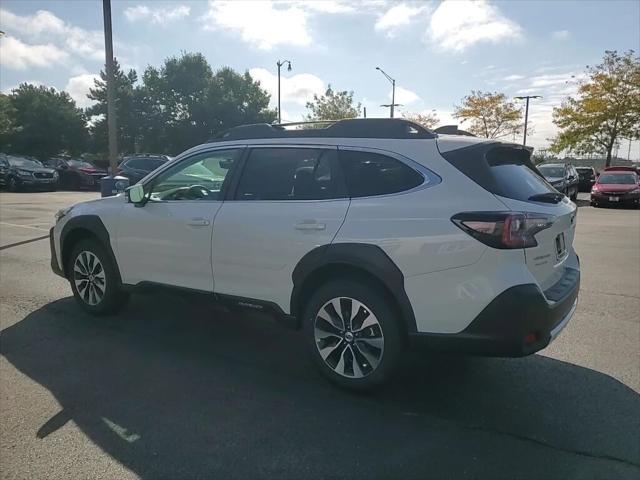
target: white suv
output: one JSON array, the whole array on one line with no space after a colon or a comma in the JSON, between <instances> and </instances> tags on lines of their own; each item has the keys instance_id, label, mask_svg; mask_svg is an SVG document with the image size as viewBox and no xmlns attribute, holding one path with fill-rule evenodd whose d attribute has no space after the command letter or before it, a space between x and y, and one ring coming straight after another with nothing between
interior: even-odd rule
<instances>
[{"instance_id":1,"label":"white suv","mask_svg":"<svg viewBox=\"0 0 640 480\"><path fill-rule=\"evenodd\" d=\"M214 141L186 151L119 196L81 203L59 212L51 234L52 270L68 279L78 304L93 314L115 313L137 287L156 285L206 292L218 301L265 311L303 331L315 362L326 376L345 387L367 388L387 380L407 346L419 344L428 348L498 356L523 356L544 348L568 322L576 307L579 284L579 261L572 247L576 224L576 206L548 184L530 162L530 151L521 146L472 137L438 135L408 121L387 119L340 120L326 127L292 130L266 124L237 127Z\"/></svg>"}]
</instances>

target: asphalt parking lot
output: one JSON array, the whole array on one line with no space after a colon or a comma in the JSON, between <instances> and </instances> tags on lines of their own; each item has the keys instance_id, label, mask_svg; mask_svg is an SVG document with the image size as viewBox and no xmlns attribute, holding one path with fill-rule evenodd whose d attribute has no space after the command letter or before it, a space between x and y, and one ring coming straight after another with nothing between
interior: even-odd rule
<instances>
[{"instance_id":1,"label":"asphalt parking lot","mask_svg":"<svg viewBox=\"0 0 640 480\"><path fill-rule=\"evenodd\" d=\"M236 314L181 295L137 295L119 317L93 319L76 308L67 283L50 272L47 233L57 209L98 194L70 192L19 194L0 193L0 474L5 479L58 478L366 478L640 478L640 210L594 209L581 199L575 245L582 263L582 287L577 313L556 342L539 354L519 359L466 358L441 355L408 354L397 377L384 390L366 396L346 393L321 380L311 367L299 335L255 314Z\"/></svg>"}]
</instances>

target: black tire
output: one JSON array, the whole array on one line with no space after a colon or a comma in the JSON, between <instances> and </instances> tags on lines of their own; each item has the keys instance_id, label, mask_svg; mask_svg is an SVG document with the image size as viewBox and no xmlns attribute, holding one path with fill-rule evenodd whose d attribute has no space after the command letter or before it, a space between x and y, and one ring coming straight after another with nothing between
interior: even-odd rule
<instances>
[{"instance_id":1,"label":"black tire","mask_svg":"<svg viewBox=\"0 0 640 480\"><path fill-rule=\"evenodd\" d=\"M368 280L358 280L354 278L331 281L323 285L314 293L306 306L303 321L304 332L313 363L317 366L322 375L339 386L355 390L367 390L383 384L393 373L403 352L405 344L401 320L389 299L389 294L382 288ZM321 309L326 316L328 311L322 308L333 299L343 299L338 302L354 300L361 303L365 307L361 317L354 315L353 320L360 323L347 330L353 334L348 342L343 333L330 333L326 338L316 339L316 323L335 328L318 317ZM328 361L324 360L320 352L320 344L329 345L323 350L332 349L336 350L327 356ZM351 375L347 375L348 366L340 374L334 369L340 367L340 356L345 364L351 366ZM370 341L380 342L380 335L383 341L379 358L375 347L372 351ZM371 317L378 323L356 332L357 327L363 325ZM330 337L336 344L324 343ZM328 362L334 360L337 365L333 368ZM379 361L374 368L375 358Z\"/></svg>"},{"instance_id":2,"label":"black tire","mask_svg":"<svg viewBox=\"0 0 640 480\"><path fill-rule=\"evenodd\" d=\"M10 177L8 183L8 190L11 192L17 192L20 190L21 186L19 181L14 177Z\"/></svg>"},{"instance_id":3,"label":"black tire","mask_svg":"<svg viewBox=\"0 0 640 480\"><path fill-rule=\"evenodd\" d=\"M578 191L577 188L571 196L570 199L575 202L577 199L578 195Z\"/></svg>"},{"instance_id":4,"label":"black tire","mask_svg":"<svg viewBox=\"0 0 640 480\"><path fill-rule=\"evenodd\" d=\"M128 293L122 290L114 260L99 241L92 239L83 239L74 246L68 261L66 270L75 299L85 311L97 316L113 314L119 311L126 303L129 297ZM99 263L101 268L97 269L97 263L93 263L94 269L91 273L91 285L86 285L83 291L82 286L82 278L89 276L75 271L82 270L82 265L91 266L91 255L95 256ZM101 289L103 293L99 301L95 302ZM99 275L103 280L102 286L98 280ZM100 276L100 270L105 274Z\"/></svg>"}]
</instances>

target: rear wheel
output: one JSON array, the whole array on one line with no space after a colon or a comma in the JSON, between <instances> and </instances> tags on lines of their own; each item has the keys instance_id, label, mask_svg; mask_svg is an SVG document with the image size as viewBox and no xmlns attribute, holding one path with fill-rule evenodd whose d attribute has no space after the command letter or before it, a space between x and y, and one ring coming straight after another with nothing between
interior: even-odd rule
<instances>
[{"instance_id":1,"label":"rear wheel","mask_svg":"<svg viewBox=\"0 0 640 480\"><path fill-rule=\"evenodd\" d=\"M86 239L80 241L73 249L67 267L67 273L75 299L83 309L94 315L103 315L115 313L125 305L129 295L121 289L115 265L112 258L98 241L91 239Z\"/></svg>"},{"instance_id":2,"label":"rear wheel","mask_svg":"<svg viewBox=\"0 0 640 480\"><path fill-rule=\"evenodd\" d=\"M323 375L340 386L360 390L368 389L381 384L391 376L401 356L404 342L399 318L391 304L384 299L388 297L387 292L370 282L358 282L354 280L336 280L323 285L312 297L307 306L304 318L305 335L308 342L312 359Z\"/></svg>"}]
</instances>

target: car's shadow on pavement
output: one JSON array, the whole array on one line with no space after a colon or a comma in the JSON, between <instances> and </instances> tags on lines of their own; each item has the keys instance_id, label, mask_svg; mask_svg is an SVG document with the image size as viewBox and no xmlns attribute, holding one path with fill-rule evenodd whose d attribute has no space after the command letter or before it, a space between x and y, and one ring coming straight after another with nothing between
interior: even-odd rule
<instances>
[{"instance_id":1,"label":"car's shadow on pavement","mask_svg":"<svg viewBox=\"0 0 640 480\"><path fill-rule=\"evenodd\" d=\"M135 297L119 317L96 319L81 313L71 297L48 304L0 333L0 352L19 370L51 392L63 408L53 418L43 418L39 430L32 435L49 442L70 419L101 449L143 478L510 478L637 478L640 474L640 395L610 377L588 369L536 355L522 359L461 358L413 353L407 356L396 378L379 392L360 396L336 388L319 377L311 367L300 335L256 315L231 314L194 299L167 295Z\"/></svg>"}]
</instances>

